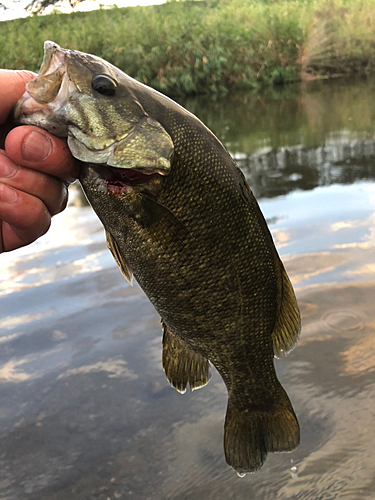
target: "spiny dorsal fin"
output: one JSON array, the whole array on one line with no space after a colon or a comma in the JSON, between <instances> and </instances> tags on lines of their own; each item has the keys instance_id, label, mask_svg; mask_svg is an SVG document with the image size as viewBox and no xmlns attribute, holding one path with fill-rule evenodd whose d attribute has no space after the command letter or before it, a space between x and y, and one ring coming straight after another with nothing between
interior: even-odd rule
<instances>
[{"instance_id":1,"label":"spiny dorsal fin","mask_svg":"<svg viewBox=\"0 0 375 500\"><path fill-rule=\"evenodd\" d=\"M111 234L106 230L106 235L107 245L113 256L124 277L132 287L132 276L133 278L132 272L121 254L117 243Z\"/></svg>"},{"instance_id":2,"label":"spiny dorsal fin","mask_svg":"<svg viewBox=\"0 0 375 500\"><path fill-rule=\"evenodd\" d=\"M280 273L279 288L279 306L275 326L272 335L274 354L276 357L291 351L297 342L300 331L301 325L299 309L292 285L281 261L279 261L281 274Z\"/></svg>"},{"instance_id":3,"label":"spiny dorsal fin","mask_svg":"<svg viewBox=\"0 0 375 500\"><path fill-rule=\"evenodd\" d=\"M203 356L192 348L181 338L170 331L162 320L163 336L163 347L162 362L166 377L171 385L180 393L185 393L188 382L192 391L206 385L210 378L210 374L209 361Z\"/></svg>"}]
</instances>

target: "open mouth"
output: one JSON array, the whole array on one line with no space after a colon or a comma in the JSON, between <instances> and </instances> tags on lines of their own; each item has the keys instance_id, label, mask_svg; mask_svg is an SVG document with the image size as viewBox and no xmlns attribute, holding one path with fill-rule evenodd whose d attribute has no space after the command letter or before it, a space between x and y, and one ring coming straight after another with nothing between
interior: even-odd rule
<instances>
[{"instance_id":1,"label":"open mouth","mask_svg":"<svg viewBox=\"0 0 375 500\"><path fill-rule=\"evenodd\" d=\"M150 195L156 195L163 183L164 176L158 172L142 170L124 168L110 167L106 165L100 164L87 163L82 170L80 180L83 186L90 190L105 192L109 194L118 196L130 192L136 187L141 191Z\"/></svg>"},{"instance_id":2,"label":"open mouth","mask_svg":"<svg viewBox=\"0 0 375 500\"><path fill-rule=\"evenodd\" d=\"M149 184L153 180L160 177L160 174L154 173L147 174L135 169L124 169L112 167L107 167L106 175L104 179L107 185L107 192L113 194L117 195L124 194L131 187L141 184Z\"/></svg>"}]
</instances>

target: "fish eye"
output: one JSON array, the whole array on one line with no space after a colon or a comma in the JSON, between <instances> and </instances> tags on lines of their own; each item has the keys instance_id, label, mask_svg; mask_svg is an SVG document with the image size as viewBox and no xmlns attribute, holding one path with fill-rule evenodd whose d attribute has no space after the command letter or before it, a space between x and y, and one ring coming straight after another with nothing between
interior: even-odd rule
<instances>
[{"instance_id":1,"label":"fish eye","mask_svg":"<svg viewBox=\"0 0 375 500\"><path fill-rule=\"evenodd\" d=\"M95 75L92 80L91 84L94 91L98 92L100 94L107 96L114 96L116 92L117 83L110 77L106 75Z\"/></svg>"}]
</instances>

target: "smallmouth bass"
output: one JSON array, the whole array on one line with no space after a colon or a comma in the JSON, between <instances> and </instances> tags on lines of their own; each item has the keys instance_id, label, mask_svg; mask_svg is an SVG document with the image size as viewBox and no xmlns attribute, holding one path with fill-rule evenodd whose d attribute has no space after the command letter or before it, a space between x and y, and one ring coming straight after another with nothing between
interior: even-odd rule
<instances>
[{"instance_id":1,"label":"smallmouth bass","mask_svg":"<svg viewBox=\"0 0 375 500\"><path fill-rule=\"evenodd\" d=\"M296 343L300 329L300 317L295 295L260 209L241 172L220 142L196 117L168 98L131 78L104 60L81 52L62 49L52 42L46 42L44 58L37 78L28 83L26 92L13 111L16 123L37 125L60 137L66 137L72 154L83 163L80 181L87 198L105 227L108 246L125 278L131 283L134 276L162 318L163 338L163 367L170 384L183 394L188 384L194 389L204 386L210 378L210 362L217 368L228 390L228 403L224 433L224 450L227 463L240 474L255 471L261 467L268 452L291 451L299 444L299 425L289 399L276 376L273 357L290 351Z\"/></svg>"}]
</instances>

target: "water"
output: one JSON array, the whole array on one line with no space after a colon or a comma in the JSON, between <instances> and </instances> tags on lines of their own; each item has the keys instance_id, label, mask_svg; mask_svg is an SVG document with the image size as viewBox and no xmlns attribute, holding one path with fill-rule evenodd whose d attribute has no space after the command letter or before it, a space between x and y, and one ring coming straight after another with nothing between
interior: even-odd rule
<instances>
[{"instance_id":1,"label":"water","mask_svg":"<svg viewBox=\"0 0 375 500\"><path fill-rule=\"evenodd\" d=\"M301 446L290 454L270 454L261 471L240 478L225 464L222 447L223 429L227 395L217 372L204 389L180 395L167 385L161 366L161 332L158 315L136 284L132 289L123 279L105 245L103 229L89 207L81 204L79 193L73 188L71 206L54 220L51 231L33 245L0 257L0 312L0 498L6 500L119 499L239 499L316 500L374 498L375 422L375 169L374 164L375 84L367 81L333 82L287 87L271 95L238 95L215 102L200 100L186 102L216 133L236 158L258 198L296 291L302 313L303 331L297 348L287 357L276 361L278 374L291 399L301 425Z\"/></svg>"}]
</instances>

